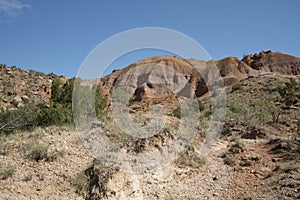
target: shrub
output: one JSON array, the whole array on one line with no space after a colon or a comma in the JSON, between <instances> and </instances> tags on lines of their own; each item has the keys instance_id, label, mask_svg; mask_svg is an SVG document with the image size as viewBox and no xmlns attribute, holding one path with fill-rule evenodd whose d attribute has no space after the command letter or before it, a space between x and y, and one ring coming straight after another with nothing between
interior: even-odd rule
<instances>
[{"instance_id":1,"label":"shrub","mask_svg":"<svg viewBox=\"0 0 300 200\"><path fill-rule=\"evenodd\" d=\"M72 104L72 95L74 84L75 78L71 78L65 83L63 83L58 79L54 81L51 88L51 92L50 107L46 107L42 108L40 113L39 116L39 125L43 126L58 125L60 126L65 124L69 124L73 123Z\"/></svg>"},{"instance_id":2,"label":"shrub","mask_svg":"<svg viewBox=\"0 0 300 200\"><path fill-rule=\"evenodd\" d=\"M231 134L231 130L228 124L225 124L222 130L221 135L224 136L229 136Z\"/></svg>"},{"instance_id":3,"label":"shrub","mask_svg":"<svg viewBox=\"0 0 300 200\"><path fill-rule=\"evenodd\" d=\"M5 165L1 165L0 168L0 179L3 180L4 180L12 176L15 170L10 166Z\"/></svg>"},{"instance_id":4,"label":"shrub","mask_svg":"<svg viewBox=\"0 0 300 200\"><path fill-rule=\"evenodd\" d=\"M255 127L259 125L264 125L270 122L277 123L279 122L280 113L280 109L276 106L272 100L264 99L265 98L262 99L257 101L252 104L252 106L249 106L245 103L244 103L242 99L231 99L229 102L230 105L227 114L228 112L228 117L233 123L252 126Z\"/></svg>"},{"instance_id":5,"label":"shrub","mask_svg":"<svg viewBox=\"0 0 300 200\"><path fill-rule=\"evenodd\" d=\"M71 108L67 107L65 107L61 104L57 103L53 106L49 108L43 108L40 113L39 116L39 125L43 126L58 125L70 124L73 122L73 118Z\"/></svg>"},{"instance_id":6,"label":"shrub","mask_svg":"<svg viewBox=\"0 0 300 200\"><path fill-rule=\"evenodd\" d=\"M41 160L47 160L49 158L48 153L48 146L44 144L35 144L31 146L30 146L28 151L27 154L27 158L37 161L37 162Z\"/></svg>"},{"instance_id":7,"label":"shrub","mask_svg":"<svg viewBox=\"0 0 300 200\"><path fill-rule=\"evenodd\" d=\"M85 123L84 120L89 118L94 115L94 111L98 118L100 118L107 114L108 98L107 96L102 96L102 89L100 85L94 85L93 88L84 84L81 84L81 80L79 79L74 83L76 84L75 91L73 91L72 101L73 107L73 112L75 116L73 117L77 120L79 119L84 121L79 122L79 121L76 123ZM119 92L115 94L119 95ZM87 101L87 99L89 100L91 101Z\"/></svg>"},{"instance_id":8,"label":"shrub","mask_svg":"<svg viewBox=\"0 0 300 200\"><path fill-rule=\"evenodd\" d=\"M198 100L198 107L200 112L204 111L205 109L205 105L202 101Z\"/></svg>"},{"instance_id":9,"label":"shrub","mask_svg":"<svg viewBox=\"0 0 300 200\"><path fill-rule=\"evenodd\" d=\"M277 123L279 122L280 110L275 105L272 101L266 99L262 99L262 100L255 102L254 107L255 116L257 119L259 124L265 124L272 121L273 123Z\"/></svg>"},{"instance_id":10,"label":"shrub","mask_svg":"<svg viewBox=\"0 0 300 200\"><path fill-rule=\"evenodd\" d=\"M234 166L236 163L236 159L234 155L237 154L238 154L244 151L244 145L238 137L233 137L231 141L232 142L230 146L226 152L220 157L222 157L225 164L230 166Z\"/></svg>"},{"instance_id":11,"label":"shrub","mask_svg":"<svg viewBox=\"0 0 300 200\"><path fill-rule=\"evenodd\" d=\"M136 97L134 95L132 96L131 96L129 100L129 104L131 104L135 101ZM154 104L156 104L155 102Z\"/></svg>"},{"instance_id":12,"label":"shrub","mask_svg":"<svg viewBox=\"0 0 300 200\"><path fill-rule=\"evenodd\" d=\"M55 102L59 102L62 95L62 82L59 80L61 79L57 79L53 81L51 88L51 101Z\"/></svg>"},{"instance_id":13,"label":"shrub","mask_svg":"<svg viewBox=\"0 0 300 200\"><path fill-rule=\"evenodd\" d=\"M73 180L73 184L77 189L77 191L78 193L83 190L85 186L88 182L88 178L86 174L85 175L85 171L80 171L82 172L79 172Z\"/></svg>"},{"instance_id":14,"label":"shrub","mask_svg":"<svg viewBox=\"0 0 300 200\"><path fill-rule=\"evenodd\" d=\"M249 160L244 160L240 161L239 165L243 167L250 167L252 164L253 163Z\"/></svg>"},{"instance_id":15,"label":"shrub","mask_svg":"<svg viewBox=\"0 0 300 200\"><path fill-rule=\"evenodd\" d=\"M101 117L106 113L106 109L108 104L108 97L106 96L102 96L101 92L101 88L98 84L96 87L95 100L95 105L96 113L97 117Z\"/></svg>"},{"instance_id":16,"label":"shrub","mask_svg":"<svg viewBox=\"0 0 300 200\"><path fill-rule=\"evenodd\" d=\"M248 106L239 99L231 99L229 103L230 104L228 108L228 114L227 116L231 121L232 122L236 124L248 125L253 123L253 117L254 119L253 113Z\"/></svg>"},{"instance_id":17,"label":"shrub","mask_svg":"<svg viewBox=\"0 0 300 200\"><path fill-rule=\"evenodd\" d=\"M84 199L103 199L107 197L108 191L107 185L109 180L111 179L113 175L116 171L112 169L105 166L98 161L94 160L92 165L90 166L86 169L78 174L77 175L72 183L77 187L76 192L81 195L82 195Z\"/></svg>"},{"instance_id":18,"label":"shrub","mask_svg":"<svg viewBox=\"0 0 300 200\"><path fill-rule=\"evenodd\" d=\"M19 108L15 110L8 110L0 112L0 133L8 134L20 130L31 130L38 126L60 125L69 124L73 122L72 106L72 94L75 78L70 79L64 84L58 79L53 82L52 87L52 93L50 101L50 107L46 107L43 103L37 104L28 105Z\"/></svg>"},{"instance_id":19,"label":"shrub","mask_svg":"<svg viewBox=\"0 0 300 200\"><path fill-rule=\"evenodd\" d=\"M223 160L226 165L233 166L235 165L236 159L232 154L223 154Z\"/></svg>"},{"instance_id":20,"label":"shrub","mask_svg":"<svg viewBox=\"0 0 300 200\"><path fill-rule=\"evenodd\" d=\"M239 82L233 85L232 86L232 92L239 90L242 88L242 84Z\"/></svg>"},{"instance_id":21,"label":"shrub","mask_svg":"<svg viewBox=\"0 0 300 200\"><path fill-rule=\"evenodd\" d=\"M244 150L244 145L240 139L241 138L235 137L232 138L232 143L229 149L228 150L229 152L233 154L237 154L243 152Z\"/></svg>"},{"instance_id":22,"label":"shrub","mask_svg":"<svg viewBox=\"0 0 300 200\"><path fill-rule=\"evenodd\" d=\"M179 164L186 166L188 166L192 168L198 168L204 165L205 165L206 161L204 158L201 158L196 155L187 155L186 153L182 155L178 160Z\"/></svg>"},{"instance_id":23,"label":"shrub","mask_svg":"<svg viewBox=\"0 0 300 200\"><path fill-rule=\"evenodd\" d=\"M283 99L286 105L291 105L295 104L299 101L300 97L300 84L295 81L294 79L290 79L290 82L285 82L285 85L282 87L278 87L277 90Z\"/></svg>"},{"instance_id":24,"label":"shrub","mask_svg":"<svg viewBox=\"0 0 300 200\"><path fill-rule=\"evenodd\" d=\"M36 105L29 105L22 107L15 110L8 110L1 112L0 113L0 133L2 133L7 134L12 133L18 130L31 130L37 126L38 124L38 106Z\"/></svg>"},{"instance_id":25,"label":"shrub","mask_svg":"<svg viewBox=\"0 0 300 200\"><path fill-rule=\"evenodd\" d=\"M172 111L171 116L178 117L176 118L181 119L182 115L180 106L177 107L177 108Z\"/></svg>"},{"instance_id":26,"label":"shrub","mask_svg":"<svg viewBox=\"0 0 300 200\"><path fill-rule=\"evenodd\" d=\"M28 145L26 153L26 157L37 162L42 161L51 162L56 160L60 157L61 157L65 154L65 150L61 150L49 151L49 145L43 142L44 141L39 141L35 140L35 141Z\"/></svg>"}]
</instances>

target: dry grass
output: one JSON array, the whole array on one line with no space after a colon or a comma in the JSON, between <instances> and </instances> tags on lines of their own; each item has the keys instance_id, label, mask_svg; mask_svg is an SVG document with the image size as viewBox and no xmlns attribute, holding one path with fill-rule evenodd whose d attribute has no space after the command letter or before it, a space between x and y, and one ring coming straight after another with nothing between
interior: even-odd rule
<instances>
[{"instance_id":1,"label":"dry grass","mask_svg":"<svg viewBox=\"0 0 300 200\"><path fill-rule=\"evenodd\" d=\"M189 155L186 153L184 153L177 161L179 165L187 166L193 168L199 168L205 165L206 164L206 160L207 159L198 157L195 155Z\"/></svg>"},{"instance_id":2,"label":"dry grass","mask_svg":"<svg viewBox=\"0 0 300 200\"><path fill-rule=\"evenodd\" d=\"M0 179L3 180L4 180L10 177L14 174L14 170L15 171L13 167L8 165L0 165Z\"/></svg>"}]
</instances>

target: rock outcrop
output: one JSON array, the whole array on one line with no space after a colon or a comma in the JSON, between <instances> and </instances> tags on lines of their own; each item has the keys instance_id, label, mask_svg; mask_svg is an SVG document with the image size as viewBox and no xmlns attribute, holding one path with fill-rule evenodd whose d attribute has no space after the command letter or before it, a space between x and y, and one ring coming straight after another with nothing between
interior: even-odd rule
<instances>
[{"instance_id":1,"label":"rock outcrop","mask_svg":"<svg viewBox=\"0 0 300 200\"><path fill-rule=\"evenodd\" d=\"M241 60L235 57L229 57L216 61L211 60L207 62L193 59L189 59L177 58L173 56L158 56L139 61L121 70L116 70L111 74L100 79L100 84L104 87L103 95L109 95L111 86L119 88L135 96L135 100L139 101L152 100L160 100L183 96L188 98L199 97L204 95L209 92L210 88L217 86L228 86L248 77L252 76L256 76L267 73L273 73L283 75L300 75L300 58L295 57L277 52L263 51L258 54L247 55Z\"/></svg>"},{"instance_id":2,"label":"rock outcrop","mask_svg":"<svg viewBox=\"0 0 300 200\"><path fill-rule=\"evenodd\" d=\"M23 70L19 68L15 67L9 67L5 65L1 64L0 67L0 109L15 109L23 106L30 103L38 103L42 102L45 103L49 103L51 95L51 87L54 80L59 78L63 83L68 79L65 77L56 75L52 73L46 75L42 73L31 70Z\"/></svg>"},{"instance_id":3,"label":"rock outcrop","mask_svg":"<svg viewBox=\"0 0 300 200\"><path fill-rule=\"evenodd\" d=\"M240 60L235 57L229 57L216 61L212 60L208 61L204 61L192 59L177 58L173 56L159 56L145 59L132 64L125 68L120 70L115 70L109 75L98 79L99 84L102 86L101 95L110 96L112 87L118 88L124 90L137 101L145 102L154 101L158 102L165 101L169 101L181 96L189 98L200 97L207 94L210 90L216 86L229 86L239 81L248 77L256 76L267 73L273 73L283 75L300 75L300 58L278 52L266 51L245 56ZM14 109L29 103L43 102L48 103L51 96L51 87L53 80L59 78L64 82L68 79L62 76L58 76L52 73L46 75L42 73L29 70L24 70L14 67L9 67L0 64L0 107L4 109Z\"/></svg>"},{"instance_id":4,"label":"rock outcrop","mask_svg":"<svg viewBox=\"0 0 300 200\"><path fill-rule=\"evenodd\" d=\"M300 73L300 60L299 58L277 52L265 51L263 51L258 54L249 55L244 57L241 61L248 65L253 69L262 73L266 73L271 72L280 74L285 75L299 75Z\"/></svg>"}]
</instances>

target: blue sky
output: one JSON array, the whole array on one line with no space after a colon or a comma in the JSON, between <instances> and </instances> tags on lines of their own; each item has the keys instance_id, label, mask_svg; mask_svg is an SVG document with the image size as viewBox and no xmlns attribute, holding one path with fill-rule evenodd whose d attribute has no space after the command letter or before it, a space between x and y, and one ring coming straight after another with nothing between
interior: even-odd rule
<instances>
[{"instance_id":1,"label":"blue sky","mask_svg":"<svg viewBox=\"0 0 300 200\"><path fill-rule=\"evenodd\" d=\"M245 54L254 53L264 50L278 51L300 57L299 39L300 35L300 1L294 0L254 0L250 1L238 0L217 1L213 0L204 1L196 0L179 1L173 0L124 0L54 0L50 1L32 0L0 0L0 63L16 66L27 69L32 69L48 73L52 72L70 77L76 75L81 64L90 51L102 41L115 34L129 29L141 27L160 27L173 29L183 33L193 38L204 47L213 59L219 59L228 56L236 56L240 58ZM148 52L130 56L114 63L118 67L123 67L128 64L144 57L161 54L163 52L149 51Z\"/></svg>"}]
</instances>

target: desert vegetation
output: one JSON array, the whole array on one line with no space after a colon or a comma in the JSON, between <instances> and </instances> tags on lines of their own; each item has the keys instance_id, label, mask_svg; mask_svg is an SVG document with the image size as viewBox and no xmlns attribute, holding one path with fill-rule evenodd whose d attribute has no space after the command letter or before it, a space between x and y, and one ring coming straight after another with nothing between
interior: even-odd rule
<instances>
[{"instance_id":1,"label":"desert vegetation","mask_svg":"<svg viewBox=\"0 0 300 200\"><path fill-rule=\"evenodd\" d=\"M74 199L127 199L143 196L148 198L173 199L299 199L299 190L300 170L299 166L300 128L299 108L300 104L300 88L299 77L289 70L292 61L288 62L282 61L279 69L272 56L279 56L271 52L263 52L259 54L246 56L240 61L236 58L225 59L217 63L224 77L226 96L226 115L222 131L210 147L207 156L198 156L204 143L211 139L208 133L212 119L212 100L217 94L205 93L206 88L195 88L201 86L201 81L198 75L190 80L190 62L198 62L194 60L180 60L164 56L149 59L140 63L156 62L168 63L185 73L184 79L195 85L194 103L182 108L176 98L156 85L143 85L146 90L136 91L132 94L116 93L117 97L128 99L127 106L132 121L141 127L147 127L151 122L149 111L152 107L160 105L166 109L163 115L153 117L156 121L161 122L165 119L164 127L149 137L141 138L123 132L113 117L110 107L112 89L118 75L122 70L115 71L114 76L108 76L100 80L98 85L92 86L90 81L42 74L29 70L25 72L18 68L0 65L1 73L0 101L1 105L0 118L0 191L5 197L26 198L58 199L64 197ZM189 120L191 116L189 111L199 111L195 119L199 120L199 126L193 127L196 132L186 151L176 157L173 162L156 171L146 167L142 172L134 174L109 166L93 157L84 144L94 142L99 145L96 136L80 138L81 131L73 128L76 117L89 119L89 115L98 116L99 122L93 122L91 128L84 134L95 133L101 128L104 137L116 145L111 151L121 150L131 155L146 155L150 153L165 155L163 149L168 147L176 139L180 123L184 115ZM285 74L266 73L256 74L262 63L268 63L267 67L273 66L272 70L282 72L282 68L287 67ZM250 72L256 76L246 76L242 70ZM92 97L95 101L87 102L83 97ZM151 94L158 94L162 96L151 99ZM95 108L94 113L83 112ZM18 80L16 86L10 80ZM133 69L138 63L128 66ZM226 76L236 74L236 78ZM292 65L297 66L297 62Z\"/></svg>"}]
</instances>

